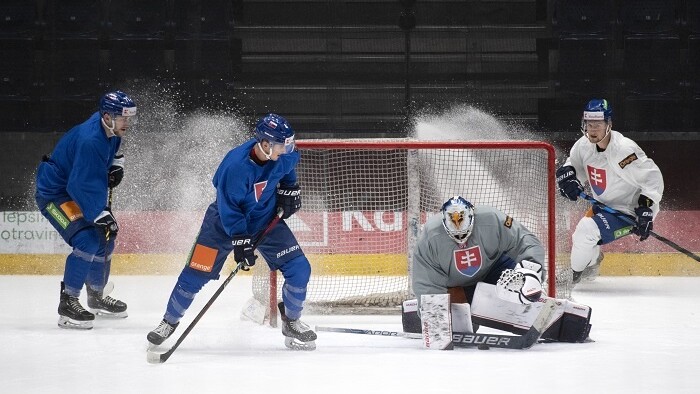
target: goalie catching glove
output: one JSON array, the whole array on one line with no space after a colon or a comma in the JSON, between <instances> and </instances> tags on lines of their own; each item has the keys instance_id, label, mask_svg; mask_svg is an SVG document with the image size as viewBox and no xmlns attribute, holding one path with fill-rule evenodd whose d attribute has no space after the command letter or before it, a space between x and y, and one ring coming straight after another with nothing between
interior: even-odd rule
<instances>
[{"instance_id":1,"label":"goalie catching glove","mask_svg":"<svg viewBox=\"0 0 700 394\"><path fill-rule=\"evenodd\" d=\"M254 253L251 237L246 235L239 236L235 236L232 242L233 247L234 259L237 263L241 265L241 269L245 271L249 270L249 266L250 267L254 266L256 261L257 257Z\"/></svg>"},{"instance_id":2,"label":"goalie catching glove","mask_svg":"<svg viewBox=\"0 0 700 394\"><path fill-rule=\"evenodd\" d=\"M283 215L280 219L286 219L291 216L301 208L301 203L300 188L298 185L290 186L282 186L281 184L277 190L277 207L283 209Z\"/></svg>"},{"instance_id":3,"label":"goalie catching glove","mask_svg":"<svg viewBox=\"0 0 700 394\"><path fill-rule=\"evenodd\" d=\"M495 287L497 296L503 300L526 305L535 302L542 296L542 267L539 263L523 260L517 263L515 269L507 269L502 272Z\"/></svg>"}]
</instances>

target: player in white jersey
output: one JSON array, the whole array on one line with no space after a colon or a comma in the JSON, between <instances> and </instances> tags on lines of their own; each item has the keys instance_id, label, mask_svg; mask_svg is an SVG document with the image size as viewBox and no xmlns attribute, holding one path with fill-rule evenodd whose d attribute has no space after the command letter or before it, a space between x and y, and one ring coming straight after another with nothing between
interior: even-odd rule
<instances>
[{"instance_id":1,"label":"player in white jersey","mask_svg":"<svg viewBox=\"0 0 700 394\"><path fill-rule=\"evenodd\" d=\"M574 144L564 165L557 170L556 177L560 193L575 202L583 190L583 185L589 184L594 198L606 205L629 216L637 224L631 225L612 214L601 210L595 206L588 210L577 226L572 236L571 264L575 284L583 278L596 275L602 260L600 246L632 233L639 235L641 241L646 240L653 227L653 220L658 212L664 188L663 177L658 167L635 142L612 129L612 109L606 99L593 99L585 107L581 123L582 137Z\"/></svg>"}]
</instances>

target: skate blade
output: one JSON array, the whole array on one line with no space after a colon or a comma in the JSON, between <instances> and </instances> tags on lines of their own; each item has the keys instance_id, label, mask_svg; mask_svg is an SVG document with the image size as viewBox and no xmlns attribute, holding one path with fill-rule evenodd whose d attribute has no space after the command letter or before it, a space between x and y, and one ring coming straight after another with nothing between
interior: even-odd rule
<instances>
[{"instance_id":1,"label":"skate blade","mask_svg":"<svg viewBox=\"0 0 700 394\"><path fill-rule=\"evenodd\" d=\"M285 345L288 349L298 351L312 351L316 349L315 341L303 342L290 337L285 337Z\"/></svg>"},{"instance_id":2,"label":"skate blade","mask_svg":"<svg viewBox=\"0 0 700 394\"><path fill-rule=\"evenodd\" d=\"M97 316L101 317L102 318L108 318L113 319L124 318L128 317L128 315L127 311L121 312L111 312L99 309L95 309L89 308L89 311Z\"/></svg>"},{"instance_id":3,"label":"skate blade","mask_svg":"<svg viewBox=\"0 0 700 394\"><path fill-rule=\"evenodd\" d=\"M58 322L58 327L65 329L70 329L89 330L93 328L93 321L80 321L74 320L64 316L60 316Z\"/></svg>"}]
</instances>

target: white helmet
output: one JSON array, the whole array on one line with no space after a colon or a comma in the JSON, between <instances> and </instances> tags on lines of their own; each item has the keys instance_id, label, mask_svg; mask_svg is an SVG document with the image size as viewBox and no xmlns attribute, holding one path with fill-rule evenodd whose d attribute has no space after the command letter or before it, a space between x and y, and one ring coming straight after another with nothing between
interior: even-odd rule
<instances>
[{"instance_id":1,"label":"white helmet","mask_svg":"<svg viewBox=\"0 0 700 394\"><path fill-rule=\"evenodd\" d=\"M445 202L442 207L443 225L448 235L459 244L466 242L472 232L474 223L474 206L467 200L460 196L454 196Z\"/></svg>"}]
</instances>

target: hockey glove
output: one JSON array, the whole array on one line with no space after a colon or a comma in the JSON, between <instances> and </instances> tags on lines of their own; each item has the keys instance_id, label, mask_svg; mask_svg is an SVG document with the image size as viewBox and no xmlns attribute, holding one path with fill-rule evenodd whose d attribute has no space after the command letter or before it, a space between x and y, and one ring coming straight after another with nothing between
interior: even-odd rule
<instances>
[{"instance_id":1,"label":"hockey glove","mask_svg":"<svg viewBox=\"0 0 700 394\"><path fill-rule=\"evenodd\" d=\"M634 232L640 236L640 241L644 241L649 237L650 233L653 229L653 213L650 207L653 205L653 201L644 195L640 195L638 202L640 207L635 208L635 213L637 217L636 228Z\"/></svg>"},{"instance_id":2,"label":"hockey glove","mask_svg":"<svg viewBox=\"0 0 700 394\"><path fill-rule=\"evenodd\" d=\"M559 190L562 196L566 197L572 201L576 201L578 198L580 193L583 192L583 187L577 178L575 169L571 166L562 166L556 172L556 180L558 184Z\"/></svg>"},{"instance_id":3,"label":"hockey glove","mask_svg":"<svg viewBox=\"0 0 700 394\"><path fill-rule=\"evenodd\" d=\"M116 220L112 214L109 210L103 210L97 217L94 221L96 226L103 229L105 233L112 236L116 236L119 230Z\"/></svg>"},{"instance_id":4,"label":"hockey glove","mask_svg":"<svg viewBox=\"0 0 700 394\"><path fill-rule=\"evenodd\" d=\"M301 208L301 203L300 188L298 185L290 186L281 186L281 184L277 190L277 207L283 209L283 215L280 219L286 219L291 216Z\"/></svg>"},{"instance_id":5,"label":"hockey glove","mask_svg":"<svg viewBox=\"0 0 700 394\"><path fill-rule=\"evenodd\" d=\"M538 263L524 260L516 265L515 269L507 269L502 272L495 287L497 296L502 299L511 302L527 305L537 301L541 297L543 289L541 284L542 274L542 266Z\"/></svg>"},{"instance_id":6,"label":"hockey glove","mask_svg":"<svg viewBox=\"0 0 700 394\"><path fill-rule=\"evenodd\" d=\"M237 263L241 265L242 269L245 271L249 270L249 267L254 266L256 261L257 257L254 253L254 250L252 244L252 239L247 235L242 235L240 236L235 236L232 242L233 245L234 259Z\"/></svg>"},{"instance_id":7,"label":"hockey glove","mask_svg":"<svg viewBox=\"0 0 700 394\"><path fill-rule=\"evenodd\" d=\"M117 186L121 183L124 175L124 156L121 154L117 154L114 158L108 173L108 185L111 189Z\"/></svg>"}]
</instances>

